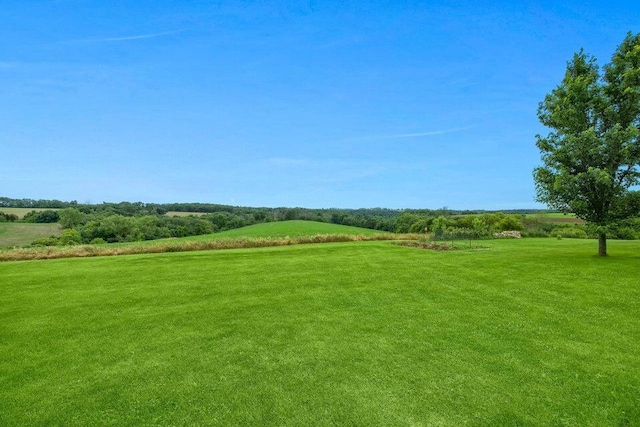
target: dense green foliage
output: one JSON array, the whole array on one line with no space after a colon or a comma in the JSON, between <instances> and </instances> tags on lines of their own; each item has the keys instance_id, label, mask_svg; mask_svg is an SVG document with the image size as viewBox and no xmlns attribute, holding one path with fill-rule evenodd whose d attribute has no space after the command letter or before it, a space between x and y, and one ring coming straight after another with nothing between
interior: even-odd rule
<instances>
[{"instance_id":1,"label":"dense green foliage","mask_svg":"<svg viewBox=\"0 0 640 427\"><path fill-rule=\"evenodd\" d=\"M538 200L557 210L574 213L578 217L598 226L600 242L599 255L606 255L606 239L607 227L640 214L640 191L629 190L640 183L640 70L640 34L634 35L629 33L601 74L594 58L581 51L568 63L566 72L561 84L545 97L538 110L538 116L542 124L554 130L546 136L537 135L537 145L542 154L543 165L535 169L534 174Z\"/></svg>"},{"instance_id":2,"label":"dense green foliage","mask_svg":"<svg viewBox=\"0 0 640 427\"><path fill-rule=\"evenodd\" d=\"M267 249L8 263L0 263L0 425L410 425L635 425L639 424L640 354L640 268L637 242L611 242L616 255L605 259L590 256L590 242L574 240L528 239L484 242L491 249L476 251L436 252L400 247L381 242L300 246Z\"/></svg>"},{"instance_id":3,"label":"dense green foliage","mask_svg":"<svg viewBox=\"0 0 640 427\"><path fill-rule=\"evenodd\" d=\"M39 211L33 210L23 216L22 221L29 223L55 223L59 222L59 215L57 211L53 210L47 210Z\"/></svg>"},{"instance_id":4,"label":"dense green foliage","mask_svg":"<svg viewBox=\"0 0 640 427\"><path fill-rule=\"evenodd\" d=\"M57 200L46 200L42 199L38 200L30 199L14 199L6 197L0 197L0 207L21 208L49 208L56 209L68 207L77 205L77 202L74 201L70 202L65 202Z\"/></svg>"},{"instance_id":5,"label":"dense green foliage","mask_svg":"<svg viewBox=\"0 0 640 427\"><path fill-rule=\"evenodd\" d=\"M0 222L13 222L19 220L19 217L16 215L11 213L7 213L0 211Z\"/></svg>"},{"instance_id":6,"label":"dense green foliage","mask_svg":"<svg viewBox=\"0 0 640 427\"><path fill-rule=\"evenodd\" d=\"M80 235L81 243L128 242L209 234L245 227L249 225L294 220L316 221L398 233L433 233L437 230L439 236L467 238L488 238L499 232L517 230L527 237L559 236L564 237L597 237L596 229L579 224L552 222L538 211L532 210L497 212L471 211L456 211L445 208L435 210L419 209L398 210L377 208L371 209L325 209L236 207L222 205L190 203L183 204L105 203L98 205L81 205L71 201L55 213L64 229L75 229ZM634 239L640 237L640 224L639 220L632 219L609 229L609 236L615 238ZM37 202L0 198L0 210L3 204L12 206L4 209L16 209L17 205L33 206ZM64 242L74 243L76 239L66 240L48 236L33 243L37 245L58 245ZM31 221L42 216L48 216L53 211L26 213ZM166 212L190 212L195 215L166 216ZM50 201L42 204L59 206L62 202Z\"/></svg>"}]
</instances>

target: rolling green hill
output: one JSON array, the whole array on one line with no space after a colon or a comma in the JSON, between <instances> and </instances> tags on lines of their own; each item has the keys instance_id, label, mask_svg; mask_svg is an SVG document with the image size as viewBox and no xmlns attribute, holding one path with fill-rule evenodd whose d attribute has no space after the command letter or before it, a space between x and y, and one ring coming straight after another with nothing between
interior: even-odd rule
<instances>
[{"instance_id":1,"label":"rolling green hill","mask_svg":"<svg viewBox=\"0 0 640 427\"><path fill-rule=\"evenodd\" d=\"M363 228L313 221L293 220L291 221L285 221L262 223L209 235L189 237L188 239L230 238L245 237L293 237L308 236L320 234L336 234L357 235L370 236L378 234L392 234L385 232Z\"/></svg>"},{"instance_id":2,"label":"rolling green hill","mask_svg":"<svg viewBox=\"0 0 640 427\"><path fill-rule=\"evenodd\" d=\"M308 236L327 235L370 236L374 236L383 234L392 237L393 233L343 225L312 221L296 220L285 221L262 223L211 234L173 238L161 239L128 243L117 243L109 245L114 247L121 246L148 246L163 245L169 243L192 242L203 242L215 240L227 240L243 238L253 239L270 238L282 238L286 237L295 238Z\"/></svg>"},{"instance_id":3,"label":"rolling green hill","mask_svg":"<svg viewBox=\"0 0 640 427\"><path fill-rule=\"evenodd\" d=\"M364 242L221 251L0 263L0 425L440 425L635 425L639 423L640 357L640 284L639 241L611 241L609 258L595 258L592 240L527 239L487 241L488 250L439 252L396 246L388 242Z\"/></svg>"},{"instance_id":4,"label":"rolling green hill","mask_svg":"<svg viewBox=\"0 0 640 427\"><path fill-rule=\"evenodd\" d=\"M384 235L395 236L391 233L356 227L312 221L297 220L262 223L211 234L192 236L125 243L115 243L108 246L119 247L134 246L138 247L164 245L171 243L204 242L218 240L232 240L244 238L251 239L274 239L287 237L296 238L308 236L327 235L368 236Z\"/></svg>"}]
</instances>

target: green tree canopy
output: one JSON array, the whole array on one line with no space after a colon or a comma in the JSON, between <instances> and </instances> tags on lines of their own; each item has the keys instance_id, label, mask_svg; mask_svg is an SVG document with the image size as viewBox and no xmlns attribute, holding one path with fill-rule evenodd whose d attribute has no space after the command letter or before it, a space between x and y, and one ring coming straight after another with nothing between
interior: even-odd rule
<instances>
[{"instance_id":1,"label":"green tree canopy","mask_svg":"<svg viewBox=\"0 0 640 427\"><path fill-rule=\"evenodd\" d=\"M78 209L73 207L69 207L64 209L59 212L59 221L64 229L69 229L80 225L83 221L85 215Z\"/></svg>"},{"instance_id":2,"label":"green tree canopy","mask_svg":"<svg viewBox=\"0 0 640 427\"><path fill-rule=\"evenodd\" d=\"M599 242L599 255L606 255L606 228L619 221L640 214L640 192L632 190L640 181L640 48L640 34L634 35L629 32L615 52L610 63L604 66L602 73L594 58L580 50L568 63L565 75L561 83L539 104L538 117L542 124L553 130L546 136L536 135L537 145L541 152L543 165L533 170L538 200L557 210L575 213L577 217L598 226Z\"/></svg>"}]
</instances>

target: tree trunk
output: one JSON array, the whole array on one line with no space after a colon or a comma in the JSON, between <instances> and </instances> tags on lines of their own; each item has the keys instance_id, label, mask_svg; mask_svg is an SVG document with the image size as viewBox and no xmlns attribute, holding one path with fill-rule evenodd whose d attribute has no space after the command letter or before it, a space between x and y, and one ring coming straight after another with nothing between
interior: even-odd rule
<instances>
[{"instance_id":1,"label":"tree trunk","mask_svg":"<svg viewBox=\"0 0 640 427\"><path fill-rule=\"evenodd\" d=\"M606 234L602 232L598 235L599 248L598 252L598 256L607 256L607 247Z\"/></svg>"}]
</instances>

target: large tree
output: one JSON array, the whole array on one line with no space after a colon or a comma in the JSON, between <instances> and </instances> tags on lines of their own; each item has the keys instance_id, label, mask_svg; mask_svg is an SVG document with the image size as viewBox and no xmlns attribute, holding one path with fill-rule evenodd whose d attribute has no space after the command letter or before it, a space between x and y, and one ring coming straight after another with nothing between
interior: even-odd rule
<instances>
[{"instance_id":1,"label":"large tree","mask_svg":"<svg viewBox=\"0 0 640 427\"><path fill-rule=\"evenodd\" d=\"M536 135L536 144L540 150L543 165L534 170L537 200L563 212L572 213L597 227L599 239L599 256L607 256L606 241L607 229L620 221L640 214L640 193L633 189L640 181L640 35L628 34L612 56L611 62L603 67L603 73L597 65L595 58L580 51L568 63L565 75L561 83L538 105L538 116L541 123L552 130L547 136Z\"/></svg>"}]
</instances>

